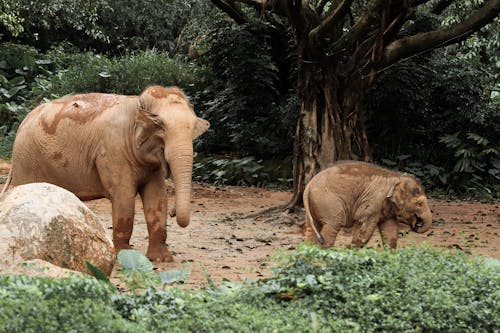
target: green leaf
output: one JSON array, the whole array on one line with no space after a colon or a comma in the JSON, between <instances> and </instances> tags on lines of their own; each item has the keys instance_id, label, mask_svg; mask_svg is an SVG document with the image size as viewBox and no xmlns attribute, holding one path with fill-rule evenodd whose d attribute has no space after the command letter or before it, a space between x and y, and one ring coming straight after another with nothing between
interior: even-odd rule
<instances>
[{"instance_id":1,"label":"green leaf","mask_svg":"<svg viewBox=\"0 0 500 333\"><path fill-rule=\"evenodd\" d=\"M177 282L185 281L188 277L190 273L190 271L183 269L179 270L173 270L163 271L158 274L158 275L160 279L163 284L171 284Z\"/></svg>"},{"instance_id":2,"label":"green leaf","mask_svg":"<svg viewBox=\"0 0 500 333\"><path fill-rule=\"evenodd\" d=\"M135 250L125 249L127 250L121 250L118 254L117 258L124 272L138 272L151 273L153 270L153 265L147 257L141 253Z\"/></svg>"},{"instance_id":3,"label":"green leaf","mask_svg":"<svg viewBox=\"0 0 500 333\"><path fill-rule=\"evenodd\" d=\"M25 82L25 78L22 76L17 76L9 81L9 83L11 86L15 86L26 83Z\"/></svg>"},{"instance_id":4,"label":"green leaf","mask_svg":"<svg viewBox=\"0 0 500 333\"><path fill-rule=\"evenodd\" d=\"M111 282L106 274L99 268L95 266L86 260L84 260L84 264L91 274L98 280L104 281L105 282L111 284Z\"/></svg>"},{"instance_id":5,"label":"green leaf","mask_svg":"<svg viewBox=\"0 0 500 333\"><path fill-rule=\"evenodd\" d=\"M204 275L207 280L207 281L209 288L209 289L214 290L216 289L216 286L213 280L210 275L205 269L201 263L199 263L201 269Z\"/></svg>"},{"instance_id":6,"label":"green leaf","mask_svg":"<svg viewBox=\"0 0 500 333\"><path fill-rule=\"evenodd\" d=\"M397 163L393 161L383 158L381 160L384 164L389 166L393 166L397 165Z\"/></svg>"},{"instance_id":7,"label":"green leaf","mask_svg":"<svg viewBox=\"0 0 500 333\"><path fill-rule=\"evenodd\" d=\"M108 72L104 72L106 71L102 72L101 72L98 74L100 77L107 78L111 77L111 74Z\"/></svg>"},{"instance_id":8,"label":"green leaf","mask_svg":"<svg viewBox=\"0 0 500 333\"><path fill-rule=\"evenodd\" d=\"M483 261L484 265L487 267L500 267L500 260L493 258L485 258Z\"/></svg>"}]
</instances>

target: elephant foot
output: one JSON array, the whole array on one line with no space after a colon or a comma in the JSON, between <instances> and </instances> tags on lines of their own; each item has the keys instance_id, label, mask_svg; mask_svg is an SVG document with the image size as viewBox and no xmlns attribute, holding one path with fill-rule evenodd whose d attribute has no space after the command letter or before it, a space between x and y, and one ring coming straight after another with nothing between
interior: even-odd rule
<instances>
[{"instance_id":1,"label":"elephant foot","mask_svg":"<svg viewBox=\"0 0 500 333\"><path fill-rule=\"evenodd\" d=\"M115 252L118 254L121 250L128 249L133 249L133 246L128 243L122 242L114 242Z\"/></svg>"},{"instance_id":2,"label":"elephant foot","mask_svg":"<svg viewBox=\"0 0 500 333\"><path fill-rule=\"evenodd\" d=\"M160 245L158 246L150 246L148 249L146 256L153 262L173 262L173 257L168 248L166 245Z\"/></svg>"}]
</instances>

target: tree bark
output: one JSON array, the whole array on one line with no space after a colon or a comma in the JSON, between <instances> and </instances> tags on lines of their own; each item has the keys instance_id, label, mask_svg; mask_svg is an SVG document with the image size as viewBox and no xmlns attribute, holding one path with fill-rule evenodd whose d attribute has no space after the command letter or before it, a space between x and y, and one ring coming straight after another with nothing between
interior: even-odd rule
<instances>
[{"instance_id":1,"label":"tree bark","mask_svg":"<svg viewBox=\"0 0 500 333\"><path fill-rule=\"evenodd\" d=\"M360 76L356 75L350 76L348 80L334 68L322 64L303 62L299 68L298 87L300 98L300 114L297 124L294 142L293 180L293 196L287 208L292 211L297 207L302 205L302 195L306 185L317 172L328 167L335 161L348 159L369 161L371 157L366 133L363 120L363 100L367 90L367 81Z\"/></svg>"}]
</instances>

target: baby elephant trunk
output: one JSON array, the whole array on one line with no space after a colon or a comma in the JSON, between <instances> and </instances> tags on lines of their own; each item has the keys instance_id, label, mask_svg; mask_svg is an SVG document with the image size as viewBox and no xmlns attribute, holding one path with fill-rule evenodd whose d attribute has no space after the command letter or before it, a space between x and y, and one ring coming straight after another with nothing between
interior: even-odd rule
<instances>
[{"instance_id":1,"label":"baby elephant trunk","mask_svg":"<svg viewBox=\"0 0 500 333\"><path fill-rule=\"evenodd\" d=\"M432 214L430 210L427 210L421 214L417 215L415 224L412 227L413 231L417 232L418 233L423 233L427 231L431 228L432 224Z\"/></svg>"}]
</instances>

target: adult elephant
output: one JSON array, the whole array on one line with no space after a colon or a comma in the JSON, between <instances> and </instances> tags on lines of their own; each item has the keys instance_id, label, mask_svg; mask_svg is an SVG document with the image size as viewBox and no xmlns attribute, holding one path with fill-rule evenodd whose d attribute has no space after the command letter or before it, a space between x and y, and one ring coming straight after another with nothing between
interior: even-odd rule
<instances>
[{"instance_id":1,"label":"adult elephant","mask_svg":"<svg viewBox=\"0 0 500 333\"><path fill-rule=\"evenodd\" d=\"M191 181L193 157L193 140L207 130L210 124L196 116L185 94L176 87L151 86L139 96L130 96L94 93L64 97L39 106L29 113L20 126L13 147L12 165L9 181L14 185L36 182L48 182L62 187L74 193L82 200L87 200L105 197L110 199L112 204L113 240L116 251L132 247L129 243L133 227L136 193L141 195L149 236L147 255L152 261L173 261L166 243L167 200L164 179L170 170L174 179L177 223L182 227L186 227L190 220Z\"/></svg>"}]
</instances>

